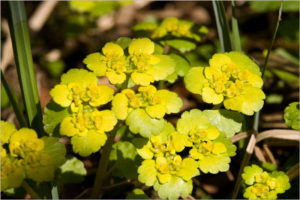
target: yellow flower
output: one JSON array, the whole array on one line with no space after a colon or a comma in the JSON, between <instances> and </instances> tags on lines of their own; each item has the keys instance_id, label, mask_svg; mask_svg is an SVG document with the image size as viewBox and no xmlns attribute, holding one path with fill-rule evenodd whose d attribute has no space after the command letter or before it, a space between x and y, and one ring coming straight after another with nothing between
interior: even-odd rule
<instances>
[{"instance_id":1,"label":"yellow flower","mask_svg":"<svg viewBox=\"0 0 300 200\"><path fill-rule=\"evenodd\" d=\"M261 89L263 82L259 68L256 64L245 55L238 52L228 52L230 53L219 54L215 54L209 62L210 66L208 67L195 67L190 70L185 77L185 82L186 88L190 91L201 95L204 102L215 104L219 104L223 102L226 109L238 111L248 115L252 115L263 107L263 100L265 99L265 95Z\"/></svg>"},{"instance_id":2,"label":"yellow flower","mask_svg":"<svg viewBox=\"0 0 300 200\"><path fill-rule=\"evenodd\" d=\"M248 166L244 168L244 172L242 175L242 177L245 182L248 186L245 191L244 193L244 197L246 198L253 199L277 199L277 194L279 193L283 193L290 188L289 178L286 174L282 172L274 171L270 173L263 171L263 169L256 165L251 165L253 166Z\"/></svg>"},{"instance_id":3,"label":"yellow flower","mask_svg":"<svg viewBox=\"0 0 300 200\"><path fill-rule=\"evenodd\" d=\"M129 55L124 55L124 51L120 45L110 42L105 45L102 49L103 55L99 53L94 53L87 56L83 61L87 66L91 70L98 76L107 76L109 80L112 84L122 84L130 77L133 82L138 85L146 86L155 81L162 80L174 72L175 68L175 62L169 56L163 55L154 55L154 43L147 38L141 38L132 40L128 47L128 51Z\"/></svg>"},{"instance_id":4,"label":"yellow flower","mask_svg":"<svg viewBox=\"0 0 300 200\"><path fill-rule=\"evenodd\" d=\"M72 69L62 76L61 80L61 84L56 85L50 92L50 94L55 102L63 107L71 107L72 112L77 112L81 109L83 105L89 105L95 107L108 103L112 98L114 93L113 89L106 85L97 85L98 80L96 76L91 72L81 69Z\"/></svg>"},{"instance_id":5,"label":"yellow flower","mask_svg":"<svg viewBox=\"0 0 300 200\"><path fill-rule=\"evenodd\" d=\"M114 96L112 103L112 110L115 114L118 119L122 120L126 120L126 124L128 125L130 130L134 133L140 133L142 136L147 137L158 134L161 130L164 124L164 118L165 114L178 113L182 105L182 101L176 93L165 90L157 90L154 86L150 85L145 87L139 87L137 94L132 89L126 89L119 93Z\"/></svg>"},{"instance_id":6,"label":"yellow flower","mask_svg":"<svg viewBox=\"0 0 300 200\"><path fill-rule=\"evenodd\" d=\"M59 143L57 138L49 137L38 138L36 133L33 129L25 128L18 130L15 129L13 125L7 122L1 121L1 130L11 131L10 133L6 132L4 136L10 135L10 138L5 137L5 143L8 143L8 146L1 146L1 190L20 186L24 178L29 178L37 182L50 181L53 179L55 170L65 161L66 150L63 144Z\"/></svg>"},{"instance_id":7,"label":"yellow flower","mask_svg":"<svg viewBox=\"0 0 300 200\"><path fill-rule=\"evenodd\" d=\"M192 29L194 25L194 23L190 21L184 20L180 20L174 17L168 17L170 18L165 18L158 27L154 29L151 35L151 38L155 39L160 38L162 38L168 35L174 36L177 37L184 37L193 39L197 41L200 41L201 38L200 35L193 32Z\"/></svg>"},{"instance_id":8,"label":"yellow flower","mask_svg":"<svg viewBox=\"0 0 300 200\"><path fill-rule=\"evenodd\" d=\"M25 176L24 175L23 167L18 165L16 160L12 160L11 158L7 157L1 157L1 191L5 190L9 188L16 188L20 186Z\"/></svg>"},{"instance_id":9,"label":"yellow flower","mask_svg":"<svg viewBox=\"0 0 300 200\"><path fill-rule=\"evenodd\" d=\"M15 126L12 123L4 121L1 120L1 145L3 145L9 142L11 136L16 130Z\"/></svg>"},{"instance_id":10,"label":"yellow flower","mask_svg":"<svg viewBox=\"0 0 300 200\"><path fill-rule=\"evenodd\" d=\"M73 113L73 115L69 117L64 118L60 126L60 134L72 137L71 141L74 152L78 153L82 156L87 156L99 150L101 146L105 144L107 137L105 133L111 131L117 123L117 120L113 113L109 110L105 110L99 111L88 106L81 111L77 113Z\"/></svg>"},{"instance_id":11,"label":"yellow flower","mask_svg":"<svg viewBox=\"0 0 300 200\"><path fill-rule=\"evenodd\" d=\"M215 174L221 171L226 171L229 169L230 157L235 155L236 148L228 138L226 138L225 134L219 131L219 129L211 124L209 120L205 114L199 110L194 109L188 112L184 112L180 118L177 123L177 131L182 134L186 135L185 140L185 146L191 147L189 153L192 158L198 161L198 165L200 170L205 173L209 172Z\"/></svg>"}]
</instances>

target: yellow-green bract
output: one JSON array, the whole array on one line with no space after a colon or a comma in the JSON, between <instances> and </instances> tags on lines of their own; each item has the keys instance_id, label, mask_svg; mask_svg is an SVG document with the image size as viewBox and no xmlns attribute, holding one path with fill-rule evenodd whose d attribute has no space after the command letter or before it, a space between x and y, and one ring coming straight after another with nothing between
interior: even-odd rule
<instances>
[{"instance_id":1,"label":"yellow-green bract","mask_svg":"<svg viewBox=\"0 0 300 200\"><path fill-rule=\"evenodd\" d=\"M149 138L148 142L141 147L137 148L137 151L144 160L138 170L139 176L137 179L148 186L153 186L161 198L166 198L175 199L181 196L184 198L192 192L192 183L191 178L200 174L200 170L205 173L211 173L215 174L219 172L223 172L229 170L230 157L235 155L236 148L232 143L230 139L226 137L226 134L220 131L217 127L212 125L211 118L209 118L209 111L204 112L195 109L188 112L184 112L178 121L176 130L170 123L165 122L164 127L158 135L154 135ZM178 154L186 148L189 148L189 156L185 158ZM221 121L227 121L228 119L222 118ZM213 113L216 115L220 115L220 113Z\"/></svg>"},{"instance_id":2,"label":"yellow-green bract","mask_svg":"<svg viewBox=\"0 0 300 200\"><path fill-rule=\"evenodd\" d=\"M36 133L33 129L25 128L18 130L15 129L14 125L8 122L1 121L1 132L5 138L1 140L1 189L2 191L9 188L15 188L20 186L24 178L29 178L37 182L49 181L53 180L55 171L60 165L64 163L66 151L64 145L59 142L57 138L47 137L38 138ZM4 146L8 144L8 148Z\"/></svg>"},{"instance_id":3,"label":"yellow-green bract","mask_svg":"<svg viewBox=\"0 0 300 200\"><path fill-rule=\"evenodd\" d=\"M174 128L170 123L165 122L165 126L162 132L157 136L151 136L147 144L140 149L137 149L138 152L144 160L138 170L139 175L138 179L142 182L149 186L154 186L154 188L158 193L161 198L177 199L180 196L185 197L191 193L192 187L192 183L191 178L195 176L199 175L198 164L194 159L190 158L183 158L176 152L181 152L185 148L184 143L184 135L177 133Z\"/></svg>"},{"instance_id":4,"label":"yellow-green bract","mask_svg":"<svg viewBox=\"0 0 300 200\"><path fill-rule=\"evenodd\" d=\"M114 91L113 89L106 85L97 85L98 80L95 74L83 69L71 69L61 77L61 83L55 86L50 92L51 95L56 103L63 107L69 108L71 114L63 119L60 124L60 134L72 137L71 142L74 152L78 153L82 156L87 156L99 150L105 143L107 139L106 133L112 130L117 123L117 119L111 110L102 110L100 111L96 108L111 101L113 97Z\"/></svg>"},{"instance_id":5,"label":"yellow-green bract","mask_svg":"<svg viewBox=\"0 0 300 200\"><path fill-rule=\"evenodd\" d=\"M121 120L125 120L130 129L134 133L140 133L143 137L148 137L152 135L157 135L161 130L164 124L164 118L165 114L178 113L182 105L182 101L177 94L164 89L162 90L157 90L154 86L151 85L143 87L139 87L137 94L131 89L126 89L119 93L114 96L112 103L112 110L115 114L117 118Z\"/></svg>"},{"instance_id":6,"label":"yellow-green bract","mask_svg":"<svg viewBox=\"0 0 300 200\"><path fill-rule=\"evenodd\" d=\"M290 188L289 178L288 177L284 172L278 171L274 171L270 173L263 171L263 169L256 165L251 165L253 166L248 166L244 168L244 172L242 175L243 180L244 180L248 187L246 188L244 193L244 197L250 199L277 199L277 194L279 193L283 193Z\"/></svg>"},{"instance_id":7,"label":"yellow-green bract","mask_svg":"<svg viewBox=\"0 0 300 200\"><path fill-rule=\"evenodd\" d=\"M125 82L129 78L137 85L146 86L155 81L164 80L169 75L173 73L175 69L175 63L172 58L166 55L158 55L154 54L154 43L150 39L146 38L141 38L139 39L135 39L131 41L128 47L128 51L129 55L124 55L124 50L121 46L117 44L112 42L106 43L102 50L102 54L98 52L88 55L83 61L87 66L91 70L98 76L107 76L109 80L112 84L121 84Z\"/></svg>"},{"instance_id":8,"label":"yellow-green bract","mask_svg":"<svg viewBox=\"0 0 300 200\"><path fill-rule=\"evenodd\" d=\"M184 82L187 89L192 92L201 95L204 102L215 104L219 104L223 102L226 109L238 111L247 115L252 115L261 109L264 103L265 95L261 89L263 82L259 68L255 63L244 54L237 52L228 52L230 53L216 54L210 59L208 67L197 67L191 68L189 72L186 74Z\"/></svg>"}]
</instances>

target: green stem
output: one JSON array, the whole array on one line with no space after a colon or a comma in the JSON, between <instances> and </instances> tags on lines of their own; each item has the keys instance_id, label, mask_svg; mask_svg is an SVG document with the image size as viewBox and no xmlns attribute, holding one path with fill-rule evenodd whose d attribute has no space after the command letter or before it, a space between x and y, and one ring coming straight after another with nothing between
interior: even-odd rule
<instances>
[{"instance_id":1,"label":"green stem","mask_svg":"<svg viewBox=\"0 0 300 200\"><path fill-rule=\"evenodd\" d=\"M240 169L239 170L238 175L236 180L234 189L232 197L232 199L236 199L238 195L240 187L242 182L242 178L241 176L243 172L245 166L247 166L250 159L252 155L253 151L256 142L255 131L250 137L246 150L245 154L244 154Z\"/></svg>"},{"instance_id":2,"label":"green stem","mask_svg":"<svg viewBox=\"0 0 300 200\"><path fill-rule=\"evenodd\" d=\"M40 197L28 183L24 180L21 185L22 185L22 186L26 191L29 195L30 193L31 198L36 199L41 199Z\"/></svg>"},{"instance_id":3,"label":"green stem","mask_svg":"<svg viewBox=\"0 0 300 200\"><path fill-rule=\"evenodd\" d=\"M21 110L18 105L10 87L1 69L1 81L4 87L10 101L10 103L12 106L16 116L22 128L23 127L27 127L27 123L21 111Z\"/></svg>"},{"instance_id":4,"label":"green stem","mask_svg":"<svg viewBox=\"0 0 300 200\"><path fill-rule=\"evenodd\" d=\"M57 185L54 185L53 183L51 191L52 199L59 199L59 197Z\"/></svg>"},{"instance_id":5,"label":"green stem","mask_svg":"<svg viewBox=\"0 0 300 200\"><path fill-rule=\"evenodd\" d=\"M274 32L273 33L271 42L269 47L268 50L264 64L261 70L262 75L262 79L263 78L266 66L267 66L268 61L271 50L273 46L273 44L275 40L279 26L280 24L282 12L283 4L283 0L281 2L281 4L279 9L279 13L278 16L277 21Z\"/></svg>"},{"instance_id":6,"label":"green stem","mask_svg":"<svg viewBox=\"0 0 300 200\"><path fill-rule=\"evenodd\" d=\"M113 131L109 134L108 138L104 147L103 150L100 160L98 168L96 173L96 177L94 183L93 190L92 188L91 198L96 199L99 197L102 192L102 187L106 176L108 164L109 162L109 156L112 149L112 146L114 142L114 139L116 135L117 131L120 127L120 121L115 127Z\"/></svg>"},{"instance_id":7,"label":"green stem","mask_svg":"<svg viewBox=\"0 0 300 200\"><path fill-rule=\"evenodd\" d=\"M17 68L18 76L23 99L28 120L29 126L35 129L40 137L44 134L43 130L42 115L37 87L33 65L33 61L32 57L28 27L26 13L24 3L23 1L8 1L8 19L11 36L13 47L15 61Z\"/></svg>"}]
</instances>

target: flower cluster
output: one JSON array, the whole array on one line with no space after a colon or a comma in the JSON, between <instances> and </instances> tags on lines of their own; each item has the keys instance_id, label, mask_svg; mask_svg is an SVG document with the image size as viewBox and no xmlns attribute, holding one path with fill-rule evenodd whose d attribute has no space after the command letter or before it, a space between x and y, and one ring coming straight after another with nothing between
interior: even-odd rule
<instances>
[{"instance_id":1,"label":"flower cluster","mask_svg":"<svg viewBox=\"0 0 300 200\"><path fill-rule=\"evenodd\" d=\"M192 92L201 95L204 102L215 104L219 104L223 102L226 109L238 111L248 115L253 115L253 113L258 111L262 108L265 95L261 89L263 82L259 68L256 64L245 55L238 52L229 52L231 53L215 54L209 62L210 66L208 67L194 67L185 75L185 84L187 89Z\"/></svg>"},{"instance_id":2,"label":"flower cluster","mask_svg":"<svg viewBox=\"0 0 300 200\"><path fill-rule=\"evenodd\" d=\"M168 17L170 18L165 18L158 27L155 28L152 33L151 38L156 39L158 38L162 38L168 35L170 35L176 37L184 37L193 39L197 41L200 41L201 38L199 34L194 33L194 32L192 29L194 25L194 23L190 21L184 20L180 20L174 17Z\"/></svg>"},{"instance_id":3,"label":"flower cluster","mask_svg":"<svg viewBox=\"0 0 300 200\"><path fill-rule=\"evenodd\" d=\"M242 177L248 186L245 191L244 196L245 198L252 199L277 199L277 194L282 193L283 193L290 188L289 178L288 177L284 172L278 171L274 171L270 173L263 171L263 169L256 165L251 165L253 166L248 166L244 168L244 172L242 175Z\"/></svg>"},{"instance_id":4,"label":"flower cluster","mask_svg":"<svg viewBox=\"0 0 300 200\"><path fill-rule=\"evenodd\" d=\"M154 189L158 191L159 196L162 198L168 198L173 199L178 198L181 194L184 198L191 192L190 189L192 187L191 178L195 176L199 175L198 164L194 159L190 158L183 158L176 152L181 152L185 148L184 143L184 135L177 133L172 125L166 123L163 131L157 136L151 136L147 144L140 149L137 149L138 152L144 160L141 165L138 169L139 177L139 181L143 182L148 186L154 186ZM165 193L163 188L168 188L174 192L169 192Z\"/></svg>"},{"instance_id":5,"label":"flower cluster","mask_svg":"<svg viewBox=\"0 0 300 200\"><path fill-rule=\"evenodd\" d=\"M114 92L113 89L106 85L97 85L98 80L95 74L82 69L72 69L62 76L61 83L55 86L50 92L54 102L58 104L62 107L69 108L70 115L63 119L60 125L60 134L72 137L71 140L74 152L78 153L82 156L87 156L94 152L98 151L105 143L107 138L105 132L111 131L117 123L117 120L112 111L106 110L99 111L97 108L102 105L106 104L112 100Z\"/></svg>"},{"instance_id":6,"label":"flower cluster","mask_svg":"<svg viewBox=\"0 0 300 200\"><path fill-rule=\"evenodd\" d=\"M154 54L155 46L153 42L147 38L139 38L131 41L127 49L127 45L124 49L120 45L112 42L106 43L102 50L102 54L98 52L88 55L83 61L87 66L91 70L98 76L106 76L112 84L121 84L129 80L138 85L146 86L155 81L163 80L169 75L173 73L175 69L175 63L172 58L166 55L158 55ZM125 52L129 51L127 56Z\"/></svg>"},{"instance_id":7,"label":"flower cluster","mask_svg":"<svg viewBox=\"0 0 300 200\"><path fill-rule=\"evenodd\" d=\"M154 186L154 189L158 191L160 197L173 199L177 198L181 195L184 197L188 195L191 191L191 178L200 174L200 171L207 173L215 173L227 171L229 169L230 157L235 155L236 148L228 138L216 127L212 125L209 118L202 112L199 110L195 109L188 112L184 112L178 121L176 130L171 124L166 123L164 128L159 135L150 137L148 142L141 148L136 150L144 160L138 170L139 176L139 180L149 186ZM189 149L189 157L183 158L178 153L182 152L185 148ZM173 193L165 193L164 189L168 187L175 191Z\"/></svg>"},{"instance_id":8,"label":"flower cluster","mask_svg":"<svg viewBox=\"0 0 300 200\"><path fill-rule=\"evenodd\" d=\"M212 125L211 119L210 119L201 111L196 109L192 109L194 110L184 112L180 118L177 123L177 131L182 134L186 136L185 146L190 147L189 153L192 158L198 161L198 165L200 170L205 173L211 173L215 174L219 172L223 172L229 170L230 157L235 156L236 147L232 143L230 139L226 137L225 133L221 132L217 127Z\"/></svg>"},{"instance_id":9,"label":"flower cluster","mask_svg":"<svg viewBox=\"0 0 300 200\"><path fill-rule=\"evenodd\" d=\"M58 142L58 138L48 137L37 138L37 133L32 129L24 128L17 130L10 122L1 121L1 190L3 190L14 187L15 188L20 186L24 178L29 178L37 182L50 181L54 178L54 172L60 165L64 163L66 151L64 145Z\"/></svg>"},{"instance_id":10,"label":"flower cluster","mask_svg":"<svg viewBox=\"0 0 300 200\"><path fill-rule=\"evenodd\" d=\"M184 38L191 39L196 41L200 41L201 39L201 34L205 34L209 31L208 30L205 26L197 27L192 21L184 20L180 20L174 17L168 17L163 20L160 24L158 24L154 22L142 22L134 26L133 29L135 31L146 31L150 33L151 34L149 36L153 39L159 39L167 37Z\"/></svg>"},{"instance_id":11,"label":"flower cluster","mask_svg":"<svg viewBox=\"0 0 300 200\"><path fill-rule=\"evenodd\" d=\"M112 110L115 114L118 119L122 120L126 120L126 124L129 125L130 130L134 133L139 133L143 136L148 137L152 135L158 134L162 127L163 127L164 121L163 117L167 114L175 113L179 112L182 105L182 101L177 94L164 89L158 90L152 85L147 86L138 88L138 93L136 93L131 89L125 89L120 93L116 94L112 102Z\"/></svg>"}]
</instances>

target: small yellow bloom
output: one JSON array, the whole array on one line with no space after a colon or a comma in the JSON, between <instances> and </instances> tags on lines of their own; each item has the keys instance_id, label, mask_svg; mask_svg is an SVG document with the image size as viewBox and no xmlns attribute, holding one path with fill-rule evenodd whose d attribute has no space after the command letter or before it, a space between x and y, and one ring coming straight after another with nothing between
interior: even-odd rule
<instances>
[{"instance_id":1,"label":"small yellow bloom","mask_svg":"<svg viewBox=\"0 0 300 200\"><path fill-rule=\"evenodd\" d=\"M208 67L194 67L185 75L185 85L189 91L202 95L203 101L208 103L219 104L223 102L226 109L238 111L248 115L253 115L253 113L258 111L262 108L265 95L261 89L263 82L259 68L253 61L243 54L236 52L228 52L230 53L216 54L210 59Z\"/></svg>"}]
</instances>

